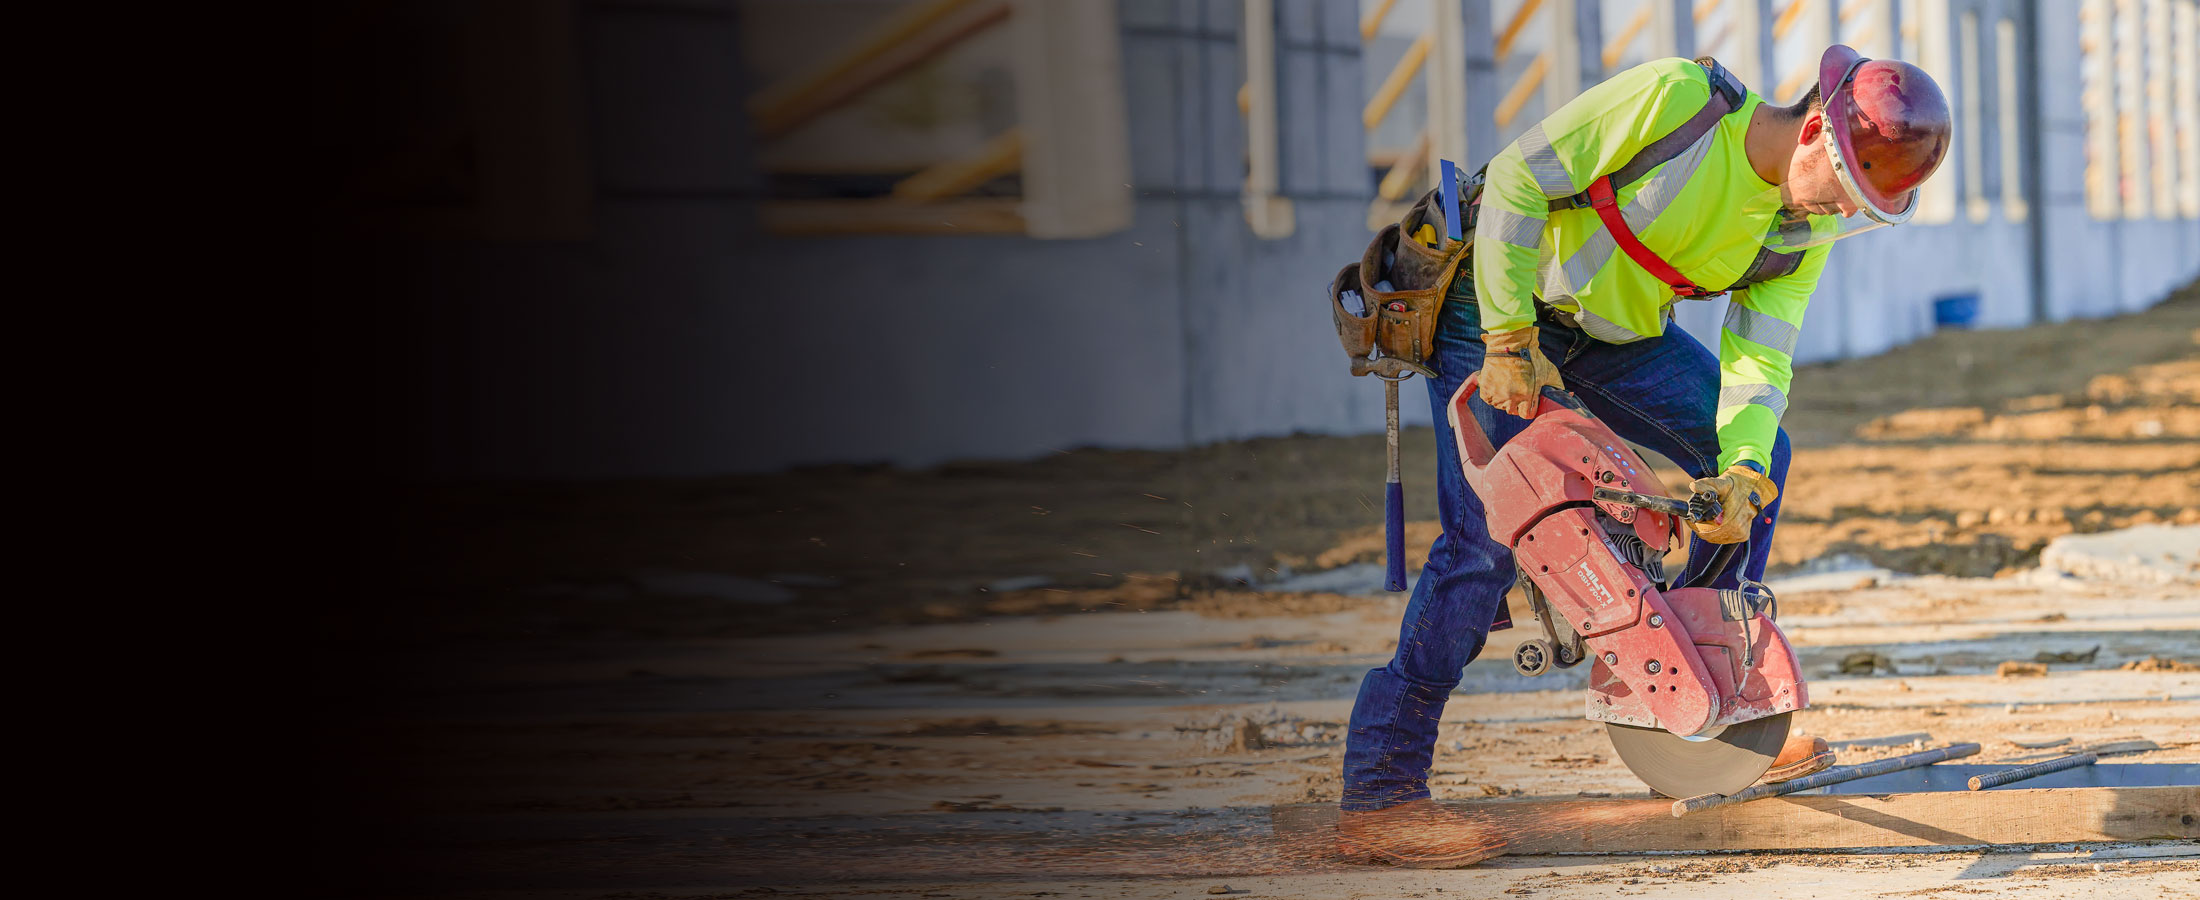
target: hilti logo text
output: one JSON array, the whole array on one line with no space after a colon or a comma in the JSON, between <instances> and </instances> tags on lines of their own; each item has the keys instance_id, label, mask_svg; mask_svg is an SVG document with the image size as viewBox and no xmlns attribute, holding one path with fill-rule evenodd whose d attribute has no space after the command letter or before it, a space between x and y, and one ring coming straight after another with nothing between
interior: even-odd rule
<instances>
[{"instance_id":1,"label":"hilti logo text","mask_svg":"<svg viewBox=\"0 0 2200 900\"><path fill-rule=\"evenodd\" d=\"M1580 569L1580 575L1589 588L1600 600L1602 605L1610 605L1617 602L1615 597L1602 585L1593 569L1586 566Z\"/></svg>"}]
</instances>

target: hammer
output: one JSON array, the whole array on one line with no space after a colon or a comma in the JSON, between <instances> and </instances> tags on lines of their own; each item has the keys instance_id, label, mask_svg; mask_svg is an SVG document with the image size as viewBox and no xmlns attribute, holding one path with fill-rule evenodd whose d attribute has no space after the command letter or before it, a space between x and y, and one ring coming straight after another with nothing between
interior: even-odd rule
<instances>
[{"instance_id":1,"label":"hammer","mask_svg":"<svg viewBox=\"0 0 2200 900\"><path fill-rule=\"evenodd\" d=\"M1403 519L1403 499L1400 469L1399 428L1399 382L1409 375L1378 372L1385 384L1386 448L1387 457L1385 501L1386 590L1399 593L1407 589L1405 565ZM1441 160L1438 184L1448 238L1456 241L1464 238L1457 166L1452 160Z\"/></svg>"},{"instance_id":2,"label":"hammer","mask_svg":"<svg viewBox=\"0 0 2200 900\"><path fill-rule=\"evenodd\" d=\"M1386 459L1385 518L1386 591L1397 592L1407 591L1404 543L1404 527L1399 438L1399 382L1417 373L1434 378L1434 372L1411 361L1392 358L1378 358L1364 363L1355 362L1355 375L1367 370L1383 379L1385 392ZM1448 237L1452 240L1464 240L1464 233L1457 164L1450 160L1440 160L1439 192Z\"/></svg>"}]
</instances>

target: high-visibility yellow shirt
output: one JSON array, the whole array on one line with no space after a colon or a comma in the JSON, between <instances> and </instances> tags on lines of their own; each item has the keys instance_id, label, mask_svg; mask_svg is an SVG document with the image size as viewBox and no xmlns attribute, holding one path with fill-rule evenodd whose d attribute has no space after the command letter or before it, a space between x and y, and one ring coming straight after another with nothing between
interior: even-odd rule
<instances>
[{"instance_id":1,"label":"high-visibility yellow shirt","mask_svg":"<svg viewBox=\"0 0 2200 900\"><path fill-rule=\"evenodd\" d=\"M1614 76L1580 95L1530 129L1489 163L1473 248L1474 273L1483 328L1495 332L1534 325L1534 297L1575 314L1587 335L1613 344L1662 335L1676 297L1670 288L1621 252L1592 208L1549 212L1549 200L1573 195L1626 163L1642 148L1678 128L1703 107L1711 93L1707 70L1691 61L1675 58L1645 63ZM1715 288L1732 285L1745 274L1771 231L1778 204L1763 202L1772 187L1751 168L1744 149L1745 130L1762 99L1753 92L1702 139L1615 194L1625 217L1642 243L1698 285ZM1719 347L1721 389L1716 418L1720 470L1746 459L1770 467L1770 454L1791 381L1792 359L1807 304L1825 265L1829 244L1810 248L1793 273L1731 293Z\"/></svg>"}]
</instances>

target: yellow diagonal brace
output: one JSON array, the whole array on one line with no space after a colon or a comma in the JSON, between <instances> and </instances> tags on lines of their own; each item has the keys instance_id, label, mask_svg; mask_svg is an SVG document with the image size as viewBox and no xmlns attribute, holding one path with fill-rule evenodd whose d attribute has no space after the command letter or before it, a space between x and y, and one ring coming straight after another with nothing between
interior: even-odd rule
<instances>
[{"instance_id":1,"label":"yellow diagonal brace","mask_svg":"<svg viewBox=\"0 0 2200 900\"><path fill-rule=\"evenodd\" d=\"M1776 87L1773 102L1790 102L1790 98L1799 99L1806 87L1806 81L1817 73L1815 61L1807 60L1798 66Z\"/></svg>"},{"instance_id":2,"label":"yellow diagonal brace","mask_svg":"<svg viewBox=\"0 0 2200 900\"><path fill-rule=\"evenodd\" d=\"M1659 0L1652 0L1643 5L1634 16L1611 41L1607 42L1602 52L1602 64L1608 70L1616 66L1628 46L1650 22L1654 9L1652 4Z\"/></svg>"},{"instance_id":3,"label":"yellow diagonal brace","mask_svg":"<svg viewBox=\"0 0 2200 900\"><path fill-rule=\"evenodd\" d=\"M1508 126L1540 85L1546 74L1550 61L1550 56L1547 52L1538 55L1525 71L1520 79L1507 93L1496 108L1495 119L1499 127Z\"/></svg>"},{"instance_id":4,"label":"yellow diagonal brace","mask_svg":"<svg viewBox=\"0 0 2200 900\"><path fill-rule=\"evenodd\" d=\"M1799 19L1802 13L1814 0L1792 0L1776 19L1772 31L1775 40L1783 39Z\"/></svg>"},{"instance_id":5,"label":"yellow diagonal brace","mask_svg":"<svg viewBox=\"0 0 2200 900\"><path fill-rule=\"evenodd\" d=\"M1398 201L1426 168L1431 145L1431 137L1428 131L1424 130L1386 173L1379 184L1378 197L1385 201Z\"/></svg>"},{"instance_id":6,"label":"yellow diagonal brace","mask_svg":"<svg viewBox=\"0 0 2200 900\"><path fill-rule=\"evenodd\" d=\"M914 174L892 187L891 196L901 202L929 202L961 195L992 179L1021 170L1024 141L1020 129L1012 127L991 140L976 153L964 158L941 162Z\"/></svg>"},{"instance_id":7,"label":"yellow diagonal brace","mask_svg":"<svg viewBox=\"0 0 2200 900\"><path fill-rule=\"evenodd\" d=\"M1363 126L1370 131L1376 128L1387 115L1425 63L1432 45L1432 36L1424 32L1406 51L1363 111Z\"/></svg>"},{"instance_id":8,"label":"yellow diagonal brace","mask_svg":"<svg viewBox=\"0 0 2200 900\"><path fill-rule=\"evenodd\" d=\"M1531 17L1540 7L1542 0L1524 0L1499 35L1495 43L1495 58L1501 61L1507 57L1513 44L1526 26Z\"/></svg>"},{"instance_id":9,"label":"yellow diagonal brace","mask_svg":"<svg viewBox=\"0 0 2200 900\"><path fill-rule=\"evenodd\" d=\"M1372 40L1379 29L1382 22L1394 5L1397 0L1379 0L1374 9L1360 21L1359 29L1363 42Z\"/></svg>"},{"instance_id":10,"label":"yellow diagonal brace","mask_svg":"<svg viewBox=\"0 0 2200 900\"><path fill-rule=\"evenodd\" d=\"M753 95L746 104L753 125L760 136L769 137L784 133L840 105L949 48L967 36L1006 19L1010 10L1006 0L932 0L908 7L860 37L854 44L804 73L769 86Z\"/></svg>"}]
</instances>

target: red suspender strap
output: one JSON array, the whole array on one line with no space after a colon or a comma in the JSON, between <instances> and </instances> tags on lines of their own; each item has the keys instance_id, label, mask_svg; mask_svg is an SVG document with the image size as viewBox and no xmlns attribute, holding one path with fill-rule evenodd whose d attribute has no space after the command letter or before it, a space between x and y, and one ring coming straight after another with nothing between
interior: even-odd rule
<instances>
[{"instance_id":1,"label":"red suspender strap","mask_svg":"<svg viewBox=\"0 0 2200 900\"><path fill-rule=\"evenodd\" d=\"M1721 292L1708 291L1698 286L1643 244L1630 228L1618 206L1609 175L1592 182L1587 192L1592 207L1617 245L1631 260L1672 288L1676 295L1686 298L1714 296Z\"/></svg>"}]
</instances>

